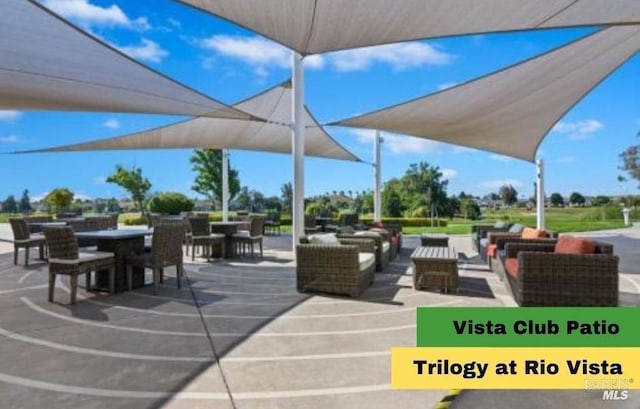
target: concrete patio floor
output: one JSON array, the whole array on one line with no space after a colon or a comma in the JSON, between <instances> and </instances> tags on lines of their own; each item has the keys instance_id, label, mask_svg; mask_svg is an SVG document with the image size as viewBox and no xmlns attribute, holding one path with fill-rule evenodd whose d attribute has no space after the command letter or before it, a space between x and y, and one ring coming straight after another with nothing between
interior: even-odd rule
<instances>
[{"instance_id":1,"label":"concrete patio floor","mask_svg":"<svg viewBox=\"0 0 640 409\"><path fill-rule=\"evenodd\" d=\"M80 290L79 304L69 307L67 278L58 279L54 304L46 301L47 264L35 261L27 268L12 265L12 244L0 241L0 352L0 408L9 408L257 408L432 408L448 391L394 391L389 388L391 346L415 346L415 306L499 306L515 304L502 283L472 256L469 236L451 237L452 246L471 257L461 267L460 293L456 296L412 290L408 256L419 240L408 236L402 256L376 277L375 283L358 299L296 293L295 270L290 251L290 236L266 237L264 260L244 258L228 262L186 262L187 285L177 290L174 269L170 269L157 297L152 295L149 287L112 296ZM454 403L453 407L483 408L504 407L534 408L538 407L637 408L640 396L635 392L622 404L598 401L594 395L579 391L537 392L465 391ZM639 306L640 272L622 271L621 304ZM6 225L0 225L0 240L12 237Z\"/></svg>"}]
</instances>

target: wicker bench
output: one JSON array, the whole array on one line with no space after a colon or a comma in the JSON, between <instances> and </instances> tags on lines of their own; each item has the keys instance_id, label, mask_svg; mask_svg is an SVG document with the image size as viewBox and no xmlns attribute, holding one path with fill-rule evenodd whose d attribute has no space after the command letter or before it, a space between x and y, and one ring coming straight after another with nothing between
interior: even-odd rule
<instances>
[{"instance_id":1,"label":"wicker bench","mask_svg":"<svg viewBox=\"0 0 640 409\"><path fill-rule=\"evenodd\" d=\"M413 264L413 277L414 289L419 290L433 288L443 289L446 294L451 288L457 292L458 286L458 257L455 249L447 247L417 247L411 256Z\"/></svg>"}]
</instances>

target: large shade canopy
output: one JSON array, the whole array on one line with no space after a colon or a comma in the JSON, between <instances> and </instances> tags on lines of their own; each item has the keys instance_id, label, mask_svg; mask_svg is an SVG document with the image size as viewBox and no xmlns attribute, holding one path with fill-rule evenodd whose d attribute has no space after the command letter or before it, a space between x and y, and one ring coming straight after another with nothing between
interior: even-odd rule
<instances>
[{"instance_id":1,"label":"large shade canopy","mask_svg":"<svg viewBox=\"0 0 640 409\"><path fill-rule=\"evenodd\" d=\"M640 0L544 0L540 1L528 0L176 0L219 16L256 32L304 55L411 40L478 33L594 25L640 23Z\"/></svg>"},{"instance_id":2,"label":"large shade canopy","mask_svg":"<svg viewBox=\"0 0 640 409\"><path fill-rule=\"evenodd\" d=\"M2 0L0 7L0 109L87 111L147 113L251 119L250 115L216 101L165 76L141 64L84 32L32 0Z\"/></svg>"},{"instance_id":3,"label":"large shade canopy","mask_svg":"<svg viewBox=\"0 0 640 409\"><path fill-rule=\"evenodd\" d=\"M284 153L291 153L291 89L290 80L268 90L263 93L239 103L234 107L258 117L265 118L269 122L262 122L215 118L199 117L174 124L128 135L83 143L21 152L16 153L113 150L180 148L209 148L222 149L226 148ZM306 133L305 154L311 156L354 161L360 160L336 142L317 122L307 109L305 115L305 123L308 128Z\"/></svg>"},{"instance_id":4,"label":"large shade canopy","mask_svg":"<svg viewBox=\"0 0 640 409\"><path fill-rule=\"evenodd\" d=\"M557 121L599 83L640 49L640 26L618 26L605 29L560 48L486 76L446 90L385 109L336 122L331 125L367 128L390 131L494 152L530 161L534 160L537 148L545 136Z\"/></svg>"}]
</instances>

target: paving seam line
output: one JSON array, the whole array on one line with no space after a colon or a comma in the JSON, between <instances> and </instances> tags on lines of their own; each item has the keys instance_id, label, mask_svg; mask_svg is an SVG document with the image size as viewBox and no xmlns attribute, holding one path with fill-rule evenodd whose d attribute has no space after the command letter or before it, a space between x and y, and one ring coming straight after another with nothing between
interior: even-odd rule
<instances>
[{"instance_id":1,"label":"paving seam line","mask_svg":"<svg viewBox=\"0 0 640 409\"><path fill-rule=\"evenodd\" d=\"M453 403L456 397L460 395L463 390L461 389L452 389L447 392L447 393L434 407L434 409L449 409Z\"/></svg>"}]
</instances>

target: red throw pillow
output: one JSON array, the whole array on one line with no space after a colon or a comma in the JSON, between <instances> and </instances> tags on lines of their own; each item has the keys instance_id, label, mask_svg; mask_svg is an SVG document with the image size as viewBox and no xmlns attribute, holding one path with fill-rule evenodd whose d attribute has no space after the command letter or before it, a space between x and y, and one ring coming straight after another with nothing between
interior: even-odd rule
<instances>
[{"instance_id":1,"label":"red throw pillow","mask_svg":"<svg viewBox=\"0 0 640 409\"><path fill-rule=\"evenodd\" d=\"M491 244L487 246L486 252L489 257L496 258L498 253L498 249L496 244Z\"/></svg>"},{"instance_id":2,"label":"red throw pillow","mask_svg":"<svg viewBox=\"0 0 640 409\"><path fill-rule=\"evenodd\" d=\"M505 269L505 270L509 275L515 279L519 278L518 277L518 259L516 258L507 258L504 265Z\"/></svg>"},{"instance_id":3,"label":"red throw pillow","mask_svg":"<svg viewBox=\"0 0 640 409\"><path fill-rule=\"evenodd\" d=\"M527 227L526 226L523 230L521 237L525 239L532 239L543 238L547 237L547 233L543 230L539 230Z\"/></svg>"},{"instance_id":4,"label":"red throw pillow","mask_svg":"<svg viewBox=\"0 0 640 409\"><path fill-rule=\"evenodd\" d=\"M554 252L560 254L590 254L595 253L595 244L593 240L579 238L568 235L562 235L558 240L554 248Z\"/></svg>"}]
</instances>

